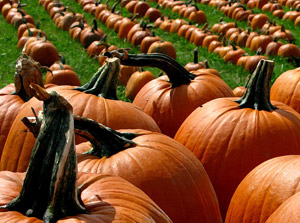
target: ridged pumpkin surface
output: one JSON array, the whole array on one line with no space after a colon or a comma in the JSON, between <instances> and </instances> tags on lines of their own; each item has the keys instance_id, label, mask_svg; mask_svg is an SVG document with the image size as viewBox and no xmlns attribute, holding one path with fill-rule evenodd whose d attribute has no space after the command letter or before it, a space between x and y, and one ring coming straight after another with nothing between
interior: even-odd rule
<instances>
[{"instance_id":1,"label":"ridged pumpkin surface","mask_svg":"<svg viewBox=\"0 0 300 223\"><path fill-rule=\"evenodd\" d=\"M275 81L271 88L270 98L273 100L279 101L286 104L290 106L294 109L299 113L300 111L300 101L299 97L300 93L300 69L295 69L284 72L280 75Z\"/></svg>"},{"instance_id":2,"label":"ridged pumpkin surface","mask_svg":"<svg viewBox=\"0 0 300 223\"><path fill-rule=\"evenodd\" d=\"M140 107L155 120L163 133L171 137L173 137L181 124L191 112L195 110L196 108L209 101L216 98L227 97L232 97L233 93L227 84L220 78L212 74L201 74L199 75L195 74L195 78L189 84L185 84L172 88L171 84L167 76L163 76L147 83L139 92L132 103Z\"/></svg>"},{"instance_id":3,"label":"ridged pumpkin surface","mask_svg":"<svg viewBox=\"0 0 300 223\"><path fill-rule=\"evenodd\" d=\"M117 175L130 182L142 190L160 207L164 210L174 223L217 222L223 222L219 211L218 202L214 190L206 173L200 161L186 148L174 140L162 134L143 130L122 130L119 132L134 133L138 134L132 141L137 144L108 157L99 158L95 156L83 154L77 156L78 164L78 170L82 172L103 173ZM83 143L76 146L77 153L81 153L91 148L88 143Z\"/></svg>"},{"instance_id":4,"label":"ridged pumpkin surface","mask_svg":"<svg viewBox=\"0 0 300 223\"><path fill-rule=\"evenodd\" d=\"M7 138L8 133L16 116L24 103L24 101L17 95L12 95L8 94L6 95L0 95L0 115L1 119L0 130L0 158L2 153L5 142Z\"/></svg>"},{"instance_id":5,"label":"ridged pumpkin surface","mask_svg":"<svg viewBox=\"0 0 300 223\"><path fill-rule=\"evenodd\" d=\"M290 155L288 156L281 156L267 161L261 164L254 169L245 177L236 190L231 200L226 217L226 223L244 222L251 223L264 223L278 207L289 198L300 191L300 155Z\"/></svg>"},{"instance_id":6,"label":"ridged pumpkin surface","mask_svg":"<svg viewBox=\"0 0 300 223\"><path fill-rule=\"evenodd\" d=\"M126 181L116 176L92 174L80 173L77 181L78 185L86 184L81 194L81 198L89 214L80 214L73 216L68 216L56 222L60 223L67 223L71 222L90 223L135 222L171 223L171 221L159 207L143 192ZM1 183L0 188L0 205L6 204L16 197L20 192L25 173L16 173L8 171L2 171L0 174L0 179ZM0 223L14 223L18 222L27 223L42 223L43 221L33 217L27 217L20 213L15 211L7 211L7 209L1 209L0 216Z\"/></svg>"},{"instance_id":7,"label":"ridged pumpkin surface","mask_svg":"<svg viewBox=\"0 0 300 223\"><path fill-rule=\"evenodd\" d=\"M284 155L293 154L300 154L300 138L298 137L300 133L300 115L291 108L283 103L272 101L272 104L279 109L272 111L256 110L248 108L240 108L238 103L233 101L239 98L221 98L208 102L194 111L184 122L179 129L174 138L192 151L197 156L204 166L212 182L219 200L221 212L225 216L230 200L235 190L244 177L254 168L261 163L271 158Z\"/></svg>"},{"instance_id":8,"label":"ridged pumpkin surface","mask_svg":"<svg viewBox=\"0 0 300 223\"><path fill-rule=\"evenodd\" d=\"M278 223L276 222L285 223L298 223L300 220L299 206L300 204L300 193L297 193L291 197L286 201L270 216L266 222L267 223Z\"/></svg>"}]
</instances>

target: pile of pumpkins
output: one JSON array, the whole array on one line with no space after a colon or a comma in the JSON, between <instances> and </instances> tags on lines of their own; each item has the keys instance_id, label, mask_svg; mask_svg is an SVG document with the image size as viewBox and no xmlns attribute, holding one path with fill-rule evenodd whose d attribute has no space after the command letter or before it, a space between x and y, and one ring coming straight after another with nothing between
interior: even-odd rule
<instances>
[{"instance_id":1,"label":"pile of pumpkins","mask_svg":"<svg viewBox=\"0 0 300 223\"><path fill-rule=\"evenodd\" d=\"M234 93L222 79L220 73L196 61L183 67L171 57L165 54L130 54L125 48L104 52L106 60L87 83L70 85L45 84L41 71L42 65L23 52L16 62L15 82L0 89L0 127L0 201L2 208L0 215L1 222L12 221L61 222L72 222L76 219L87 222L172 222L176 223L213 222L268 222L299 222L299 186L300 124L298 83L300 70L296 69L285 72L270 86L274 62L266 59L261 59L251 73L240 97L236 97ZM121 65L139 67L149 66L161 69L165 75L150 80L134 94L132 103L118 100L116 93Z\"/></svg>"},{"instance_id":2,"label":"pile of pumpkins","mask_svg":"<svg viewBox=\"0 0 300 223\"><path fill-rule=\"evenodd\" d=\"M80 86L44 84L40 64L23 53L16 62L16 82L1 89L0 104L2 121L0 146L1 150L0 174L6 193L1 203L6 209L0 215L2 220L16 210L20 219L35 218L54 223L59 219L94 219L93 209L103 212L100 219L120 219L137 218L132 221L145 222L257 222L283 222L288 217L297 216L297 205L290 202L298 202L298 159L300 144L300 117L298 105L297 78L300 69L287 71L278 78L271 88L270 83L274 65L273 61L261 60L253 73L249 76L243 96L235 97L232 91L215 70L203 67L192 69L196 63L183 67L172 58L164 54L129 54L124 48L105 53L107 59L88 82ZM159 68L166 74L148 82L137 94L132 103L117 100L116 87L121 64L129 66L151 66ZM108 178L114 182L116 176L123 178L121 183L106 182L106 186L101 186L98 180ZM50 182L39 189L33 189L44 182ZM50 193L49 198L41 198L43 193ZM45 167L56 159L54 167ZM107 189L112 192L94 195ZM13 186L17 191L6 191ZM83 192L89 188L93 188L91 192ZM78 170L78 183L75 174ZM50 180L44 176L53 176ZM121 217L127 209L127 215ZM52 168L54 172L47 174ZM95 183L99 186L89 186ZM28 201L26 195L31 196ZM63 118L68 113L68 118Z\"/></svg>"}]
</instances>

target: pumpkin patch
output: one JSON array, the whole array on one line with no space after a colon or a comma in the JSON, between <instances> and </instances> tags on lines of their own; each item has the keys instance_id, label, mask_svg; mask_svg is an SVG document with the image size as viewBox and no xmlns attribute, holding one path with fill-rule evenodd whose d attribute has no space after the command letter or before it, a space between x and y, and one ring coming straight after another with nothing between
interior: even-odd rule
<instances>
[{"instance_id":1,"label":"pumpkin patch","mask_svg":"<svg viewBox=\"0 0 300 223\"><path fill-rule=\"evenodd\" d=\"M272 2L265 0L218 1L214 0L181 1L175 0L46 0L32 1L0 0L0 53L1 57L0 70L0 189L0 222L67 222L71 221L90 222L160 222L249 223L298 221L297 170L300 147L300 120L297 91L300 50L299 0L283 0Z\"/></svg>"}]
</instances>

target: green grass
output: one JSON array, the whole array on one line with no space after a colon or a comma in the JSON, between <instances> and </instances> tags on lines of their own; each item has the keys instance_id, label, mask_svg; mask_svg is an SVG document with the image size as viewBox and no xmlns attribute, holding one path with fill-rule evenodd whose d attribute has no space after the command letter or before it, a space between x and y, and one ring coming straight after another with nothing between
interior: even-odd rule
<instances>
[{"instance_id":1,"label":"green grass","mask_svg":"<svg viewBox=\"0 0 300 223\"><path fill-rule=\"evenodd\" d=\"M61 30L56 27L48 14L41 5L40 7L37 0L24 0L21 2L27 4L25 10L34 17L35 21L39 21L41 25L40 27L47 35L49 40L55 45L58 50L66 59L66 63L72 66L84 84L99 67L97 59L89 58L80 43L71 39L68 32ZM11 25L6 23L2 16L0 16L0 54L2 58L0 66L0 88L13 81L14 70L15 62L20 54L20 50L16 48L17 42L17 29ZM199 47L199 61L208 60L210 67L218 70L228 85L232 88L243 85L248 74L242 68L229 63L225 63L217 54L210 53L205 49ZM176 34L171 34L155 28L156 35L167 41L171 41L175 46L177 53L177 60L180 64L184 65L189 62L193 61L193 51L195 46L187 41L183 38L179 38ZM119 47L131 48L131 53L139 53L139 47L134 47L127 42L118 38L114 31L109 29L104 25L98 22L99 27L108 35L108 42ZM295 68L295 65L288 62L285 58L277 57L273 57L275 64L273 80L279 75L285 71ZM208 18L210 26L218 22L220 18L223 14L214 8L207 5L197 4L201 10L204 10ZM65 6L69 6L75 11L84 14L90 24L92 24L93 16L83 12L81 6L73 0L61 0ZM298 42L300 33L299 27L295 27L288 21L278 21L278 24L283 24L294 33ZM172 13L170 9L160 10L166 15L170 14L173 19L178 18L178 14ZM129 16L129 13L123 8L118 7L117 10L120 10L123 16ZM120 97L124 100L124 87L118 87ZM238 22L238 26L244 29L246 28L246 22ZM157 69L151 69L157 76L159 72ZM224 17L224 20L228 22L234 20ZM110 1L109 4L112 4L116 1ZM156 5L153 1L151 4Z\"/></svg>"}]
</instances>

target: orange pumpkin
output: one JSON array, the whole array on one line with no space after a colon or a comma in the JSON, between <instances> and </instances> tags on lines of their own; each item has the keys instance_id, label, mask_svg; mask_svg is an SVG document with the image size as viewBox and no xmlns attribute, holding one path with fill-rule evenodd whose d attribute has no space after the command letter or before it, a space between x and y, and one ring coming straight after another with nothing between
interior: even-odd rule
<instances>
[{"instance_id":1,"label":"orange pumpkin","mask_svg":"<svg viewBox=\"0 0 300 223\"><path fill-rule=\"evenodd\" d=\"M288 199L295 194L300 191L299 185L300 171L300 155L289 155L287 156L282 156L271 159L260 164L245 177L236 190L231 200L226 218L226 223L245 222L253 223L256 222L265 222L270 216L275 211Z\"/></svg>"},{"instance_id":2,"label":"orange pumpkin","mask_svg":"<svg viewBox=\"0 0 300 223\"><path fill-rule=\"evenodd\" d=\"M150 81L154 79L155 79L155 77L152 72L148 71L135 71L130 77L126 85L125 92L125 96L131 100L133 100L142 87Z\"/></svg>"},{"instance_id":3,"label":"orange pumpkin","mask_svg":"<svg viewBox=\"0 0 300 223\"><path fill-rule=\"evenodd\" d=\"M300 154L300 140L296 135L300 134L300 115L288 106L282 103L274 101L270 102L269 97L269 92L271 76L273 71L273 61L261 60L256 70L251 76L248 83L246 92L242 98L224 98L216 99L204 104L189 115L179 128L174 138L193 152L203 164L209 175L217 194L219 200L221 213L224 218L231 198L238 185L242 180L254 167L270 158L290 154Z\"/></svg>"},{"instance_id":4,"label":"orange pumpkin","mask_svg":"<svg viewBox=\"0 0 300 223\"><path fill-rule=\"evenodd\" d=\"M206 102L215 98L233 96L232 92L228 85L220 78L213 74L193 74L189 72L172 58L162 54L129 54L128 56L126 50L122 53L118 52L110 52L110 56L118 56L121 60L121 64L133 66L153 66L161 69L167 74L148 82L139 92L134 99L133 104L140 107L156 121L163 133L171 137L173 137L180 125L191 112L199 106Z\"/></svg>"},{"instance_id":5,"label":"orange pumpkin","mask_svg":"<svg viewBox=\"0 0 300 223\"><path fill-rule=\"evenodd\" d=\"M275 100L286 104L295 110L299 113L300 111L299 97L300 91L299 87L300 75L300 69L296 67L296 69L289 70L281 74L275 81L272 86L270 96L272 100Z\"/></svg>"},{"instance_id":6,"label":"orange pumpkin","mask_svg":"<svg viewBox=\"0 0 300 223\"><path fill-rule=\"evenodd\" d=\"M208 177L200 161L187 149L179 143L163 134L140 130L120 130L117 132L96 123L89 122L93 127L87 129L93 129L93 140L100 143L93 143L93 146L86 143L78 145L80 152L87 152L82 154L77 154L78 168L79 172L110 174L122 177L145 192L158 206L162 208L174 223L194 223L200 220L204 222L222 222L215 194ZM80 120L75 120L75 128L80 129ZM81 126L88 125L84 123ZM181 202L177 202L179 198Z\"/></svg>"}]
</instances>

